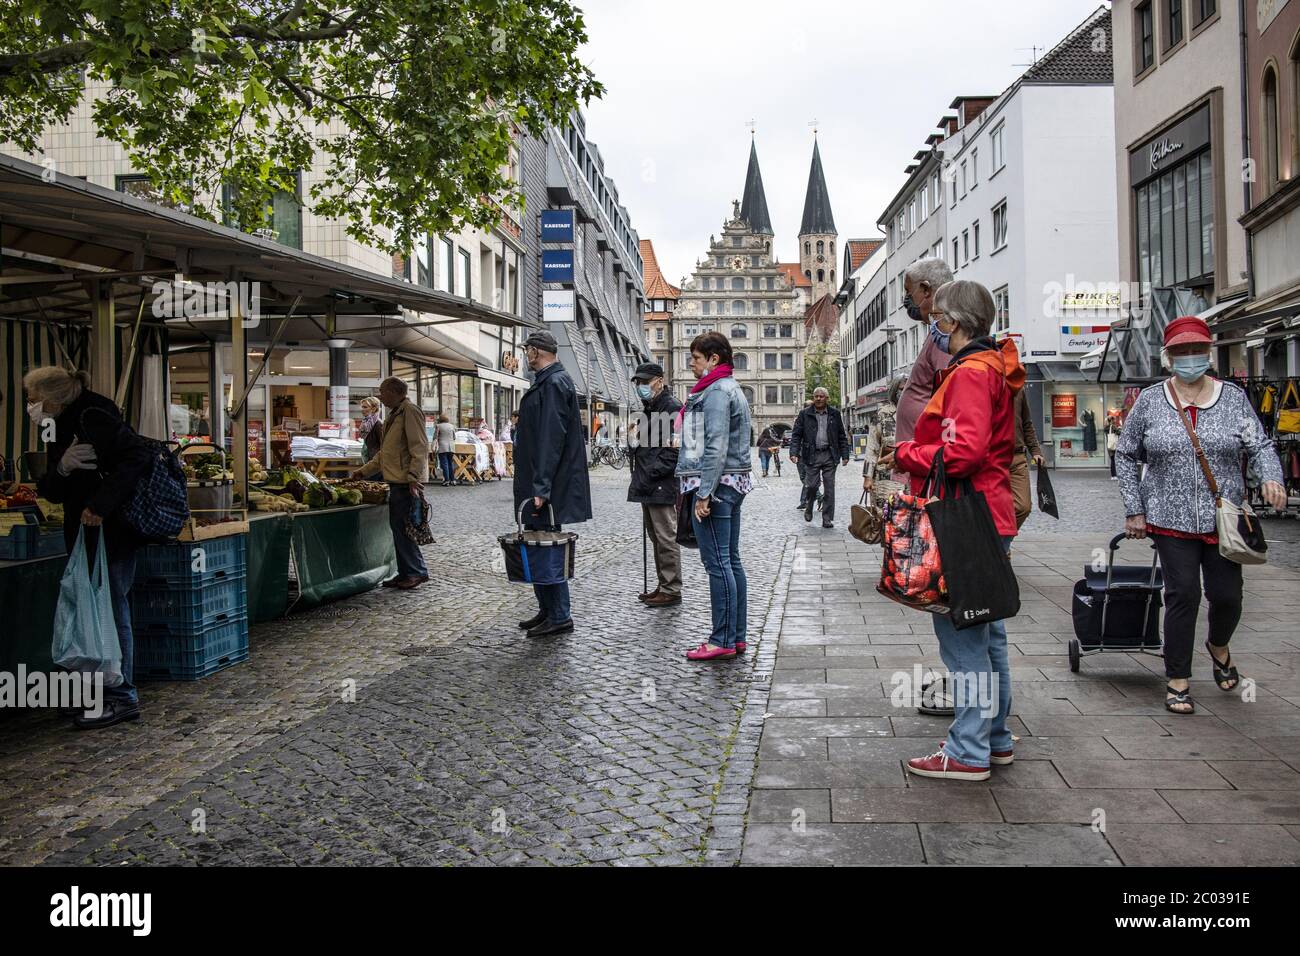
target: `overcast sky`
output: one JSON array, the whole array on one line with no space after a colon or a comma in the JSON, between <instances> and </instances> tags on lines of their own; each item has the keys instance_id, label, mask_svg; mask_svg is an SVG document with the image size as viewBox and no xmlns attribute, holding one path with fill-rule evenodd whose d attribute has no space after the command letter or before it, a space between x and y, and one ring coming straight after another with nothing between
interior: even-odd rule
<instances>
[{"instance_id":1,"label":"overcast sky","mask_svg":"<svg viewBox=\"0 0 1300 956\"><path fill-rule=\"evenodd\" d=\"M606 95L587 108L587 134L599 147L639 236L652 239L665 276L674 283L691 270L743 191L752 120L780 261L794 261L816 119L830 197L840 239L877 237L876 219L906 179L902 171L957 94L999 94L1024 71L1034 54L1053 46L1101 5L1100 0L819 0L815 3L763 0L576 0L584 12L590 40L582 55L606 87Z\"/></svg>"}]
</instances>

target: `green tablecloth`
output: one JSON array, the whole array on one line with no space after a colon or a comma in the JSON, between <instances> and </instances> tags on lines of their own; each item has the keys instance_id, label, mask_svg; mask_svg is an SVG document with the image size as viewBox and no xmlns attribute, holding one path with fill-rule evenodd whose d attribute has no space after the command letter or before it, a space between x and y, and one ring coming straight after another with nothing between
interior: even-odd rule
<instances>
[{"instance_id":1,"label":"green tablecloth","mask_svg":"<svg viewBox=\"0 0 1300 956\"><path fill-rule=\"evenodd\" d=\"M249 624L273 620L283 616L288 608L288 574L292 535L289 514L260 513L250 517L247 541L247 589Z\"/></svg>"},{"instance_id":2,"label":"green tablecloth","mask_svg":"<svg viewBox=\"0 0 1300 956\"><path fill-rule=\"evenodd\" d=\"M388 506L362 505L291 514L292 548L300 592L295 608L310 608L327 601L349 596L369 590L396 574L396 557L388 519Z\"/></svg>"},{"instance_id":3,"label":"green tablecloth","mask_svg":"<svg viewBox=\"0 0 1300 956\"><path fill-rule=\"evenodd\" d=\"M19 663L25 664L29 672L37 670L48 672L53 669L51 651L54 617L58 599L60 582L67 559L66 554L53 557L21 562L0 562L0 620L6 622L0 628L0 671L15 673Z\"/></svg>"}]
</instances>

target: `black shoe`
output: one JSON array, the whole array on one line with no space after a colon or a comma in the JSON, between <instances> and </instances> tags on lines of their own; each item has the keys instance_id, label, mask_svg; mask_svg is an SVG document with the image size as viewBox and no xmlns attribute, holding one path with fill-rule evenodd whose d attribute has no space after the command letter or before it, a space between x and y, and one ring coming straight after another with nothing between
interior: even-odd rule
<instances>
[{"instance_id":1,"label":"black shoe","mask_svg":"<svg viewBox=\"0 0 1300 956\"><path fill-rule=\"evenodd\" d=\"M800 503L796 505L796 510L805 510L805 505L803 501L800 501Z\"/></svg>"},{"instance_id":2,"label":"black shoe","mask_svg":"<svg viewBox=\"0 0 1300 956\"><path fill-rule=\"evenodd\" d=\"M96 717L87 717L84 712L73 718L74 726L78 729L94 729L110 726L121 722L139 720L141 713L138 704L128 704L124 702L105 702L101 714Z\"/></svg>"},{"instance_id":3,"label":"black shoe","mask_svg":"<svg viewBox=\"0 0 1300 956\"><path fill-rule=\"evenodd\" d=\"M824 521L822 525L823 529L833 529L834 525L833 521Z\"/></svg>"},{"instance_id":4,"label":"black shoe","mask_svg":"<svg viewBox=\"0 0 1300 956\"><path fill-rule=\"evenodd\" d=\"M537 638L548 637L571 632L574 630L574 624L571 618L569 620L557 624L543 623L527 631L528 638Z\"/></svg>"},{"instance_id":5,"label":"black shoe","mask_svg":"<svg viewBox=\"0 0 1300 956\"><path fill-rule=\"evenodd\" d=\"M537 627L545 622L546 618L546 611L541 611L533 617L527 620L518 623L518 627L525 630L530 630Z\"/></svg>"},{"instance_id":6,"label":"black shoe","mask_svg":"<svg viewBox=\"0 0 1300 956\"><path fill-rule=\"evenodd\" d=\"M813 506L811 502L805 506L804 512L805 522L811 522L813 515Z\"/></svg>"}]
</instances>

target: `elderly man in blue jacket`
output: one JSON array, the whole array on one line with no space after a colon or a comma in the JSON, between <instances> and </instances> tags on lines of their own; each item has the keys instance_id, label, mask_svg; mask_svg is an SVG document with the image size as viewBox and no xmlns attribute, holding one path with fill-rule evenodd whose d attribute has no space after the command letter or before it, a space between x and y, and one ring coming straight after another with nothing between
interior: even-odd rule
<instances>
[{"instance_id":1,"label":"elderly man in blue jacket","mask_svg":"<svg viewBox=\"0 0 1300 956\"><path fill-rule=\"evenodd\" d=\"M557 358L558 344L550 332L535 331L525 340L525 356L534 376L532 387L521 397L514 437L514 497L516 513L523 507L524 525L531 530L561 531L561 525L590 520L592 513L584 430L579 413L575 385ZM531 638L548 637L573 631L568 582L534 586L540 609L537 615L519 624Z\"/></svg>"}]
</instances>

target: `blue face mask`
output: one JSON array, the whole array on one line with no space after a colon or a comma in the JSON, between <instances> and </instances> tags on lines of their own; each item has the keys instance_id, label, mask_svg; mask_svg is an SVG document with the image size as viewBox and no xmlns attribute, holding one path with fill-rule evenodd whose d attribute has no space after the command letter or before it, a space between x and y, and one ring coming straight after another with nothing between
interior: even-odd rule
<instances>
[{"instance_id":1,"label":"blue face mask","mask_svg":"<svg viewBox=\"0 0 1300 956\"><path fill-rule=\"evenodd\" d=\"M638 384L636 389L639 396L643 401L649 401L653 396L653 392L651 386L647 384Z\"/></svg>"},{"instance_id":2,"label":"blue face mask","mask_svg":"<svg viewBox=\"0 0 1300 956\"><path fill-rule=\"evenodd\" d=\"M931 339L938 347L942 351L946 353L949 351L951 333L944 333L939 329L937 320L931 320L929 324L929 334Z\"/></svg>"},{"instance_id":3,"label":"blue face mask","mask_svg":"<svg viewBox=\"0 0 1300 956\"><path fill-rule=\"evenodd\" d=\"M1175 375L1181 380L1187 383L1195 382L1208 371L1211 363L1208 355L1187 355L1172 357L1172 367Z\"/></svg>"}]
</instances>

